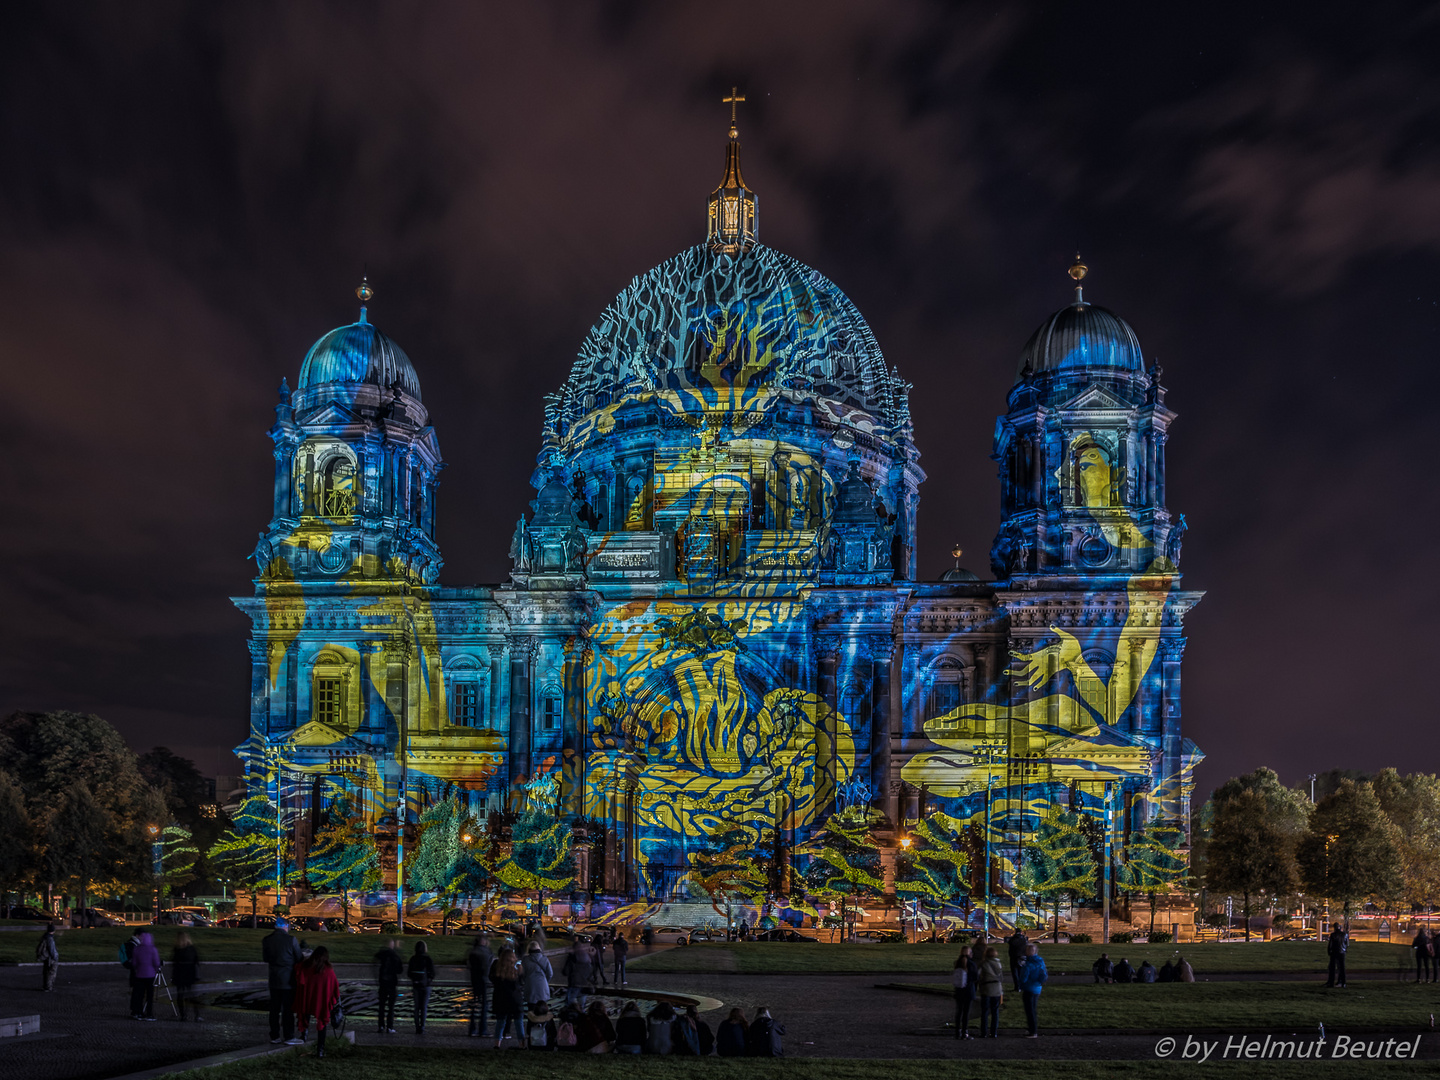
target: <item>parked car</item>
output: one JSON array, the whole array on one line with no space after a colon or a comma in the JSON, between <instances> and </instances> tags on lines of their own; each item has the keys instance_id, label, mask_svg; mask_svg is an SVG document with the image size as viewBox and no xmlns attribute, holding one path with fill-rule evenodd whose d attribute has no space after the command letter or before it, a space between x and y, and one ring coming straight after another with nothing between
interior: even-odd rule
<instances>
[{"instance_id":1,"label":"parked car","mask_svg":"<svg viewBox=\"0 0 1440 1080\"><path fill-rule=\"evenodd\" d=\"M77 908L72 911L71 920L71 928L120 926L124 925L124 920L119 916L97 908Z\"/></svg>"},{"instance_id":2,"label":"parked car","mask_svg":"<svg viewBox=\"0 0 1440 1080\"><path fill-rule=\"evenodd\" d=\"M803 942L815 942L816 938L808 936L788 927L778 927L758 933L754 937L755 941Z\"/></svg>"},{"instance_id":3,"label":"parked car","mask_svg":"<svg viewBox=\"0 0 1440 1080\"><path fill-rule=\"evenodd\" d=\"M230 928L275 929L276 917L269 915L236 915L222 920L219 925Z\"/></svg>"},{"instance_id":4,"label":"parked car","mask_svg":"<svg viewBox=\"0 0 1440 1080\"><path fill-rule=\"evenodd\" d=\"M161 925L170 925L190 927L207 927L213 925L207 909L187 906L168 909L159 913L156 922Z\"/></svg>"},{"instance_id":5,"label":"parked car","mask_svg":"<svg viewBox=\"0 0 1440 1080\"><path fill-rule=\"evenodd\" d=\"M36 921L47 921L57 920L57 916L38 908L26 905L17 905L10 908L9 918L13 920Z\"/></svg>"}]
</instances>

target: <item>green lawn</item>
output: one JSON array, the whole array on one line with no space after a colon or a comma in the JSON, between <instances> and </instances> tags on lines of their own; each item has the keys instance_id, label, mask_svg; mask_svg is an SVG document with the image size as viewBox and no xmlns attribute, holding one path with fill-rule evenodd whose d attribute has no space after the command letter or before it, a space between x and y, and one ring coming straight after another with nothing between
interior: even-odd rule
<instances>
[{"instance_id":1,"label":"green lawn","mask_svg":"<svg viewBox=\"0 0 1440 1080\"><path fill-rule=\"evenodd\" d=\"M261 961L261 941L271 930L215 929L188 930L203 962L244 961ZM116 959L118 947L138 928L106 927L83 930L71 930L61 934L59 944L62 961L107 961ZM303 932L293 935L312 946L322 944L328 947L334 962L369 962L388 939L386 935ZM423 937L408 936L402 939L402 952L409 955L416 940L424 940L437 963L462 963L473 939L469 936L450 935ZM0 933L0 962L33 961L35 945L41 931L38 927L34 934L12 932ZM183 929L176 926L138 927L152 932L163 957L168 961L175 938Z\"/></svg>"},{"instance_id":2,"label":"green lawn","mask_svg":"<svg viewBox=\"0 0 1440 1080\"><path fill-rule=\"evenodd\" d=\"M1185 984L1059 985L1047 987L1041 997L1042 1028L1062 1029L1125 1029L1171 1033L1204 1030L1243 1031L1285 1029L1303 1034L1316 1032L1321 1022L1328 1028L1430 1031L1429 1015L1440 1011L1440 988L1380 980L1351 983L1347 990L1327 990L1321 983L1227 982ZM1001 1012L1001 1029L1024 1027L1024 1012L1018 996L1007 992ZM948 983L920 984L946 999L941 1011L949 1018L951 992Z\"/></svg>"},{"instance_id":3,"label":"green lawn","mask_svg":"<svg viewBox=\"0 0 1440 1080\"><path fill-rule=\"evenodd\" d=\"M651 973L707 973L728 971L757 974L836 973L936 973L949 970L958 952L958 946L921 944L843 944L750 942L746 943L700 943L640 957L632 952L631 969ZM1222 974L1257 972L1324 972L1327 961L1323 943L1273 942L1252 944L1122 945L1040 945L1052 973L1087 973L1103 948L1113 961L1125 957L1136 967L1147 957L1158 967L1177 950L1191 962L1198 978ZM1357 972L1394 972L1401 964L1414 971L1408 945L1361 942L1350 945L1348 969Z\"/></svg>"},{"instance_id":4,"label":"green lawn","mask_svg":"<svg viewBox=\"0 0 1440 1080\"><path fill-rule=\"evenodd\" d=\"M531 1080L582 1076L605 1080L833 1080L933 1080L938 1074L952 1075L952 1069L930 1060L809 1059L712 1059L599 1056L471 1050L344 1047L317 1061L305 1051L279 1054L174 1075L194 1080L346 1080L360 1073L368 1080L472 1080L482 1069L487 1080ZM1034 1080L1038 1074L1053 1080L1171 1080L1182 1067L1170 1061L1013 1061L987 1061L966 1071L997 1080ZM1306 1062L1212 1062L1205 1064L1205 1076L1283 1080L1312 1080L1316 1071L1326 1066ZM1335 1062L1334 1078L1381 1080L1435 1075L1435 1062Z\"/></svg>"}]
</instances>

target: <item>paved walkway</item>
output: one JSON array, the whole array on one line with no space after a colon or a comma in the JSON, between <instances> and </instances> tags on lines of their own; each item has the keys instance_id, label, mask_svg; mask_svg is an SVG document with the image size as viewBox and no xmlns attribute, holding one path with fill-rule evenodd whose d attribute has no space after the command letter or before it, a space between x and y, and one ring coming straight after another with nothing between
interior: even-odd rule
<instances>
[{"instance_id":1,"label":"paved walkway","mask_svg":"<svg viewBox=\"0 0 1440 1080\"><path fill-rule=\"evenodd\" d=\"M757 1006L767 1006L786 1027L786 1053L793 1056L896 1058L1154 1059L1157 1035L1054 1035L1033 1041L1008 1034L998 1040L958 1042L944 1025L953 1013L948 999L878 988L878 982L935 982L938 976L852 975L845 976L708 974L704 975L644 975L634 971L629 988L678 992L717 999L723 1006L705 1016L713 1026L734 1006L751 1015ZM157 1007L160 1023L142 1023L129 1019L126 972L118 966L62 966L55 993L38 993L38 970L0 967L0 1014L40 1013L43 1029L36 1035L0 1039L0 1076L40 1080L101 1080L247 1048L268 1046L268 1022L265 1012L211 1009L203 1023L177 1022L162 992ZM402 1008L400 1035L379 1036L361 1019L354 1026L361 1044L452 1046L490 1053L491 1042L468 1039L461 1022L432 1021L425 1036L415 1037ZM214 982L252 983L264 978L254 965L209 964L204 975ZM1422 1040L1420 1057L1440 1060L1440 1034ZM341 977L364 977L364 965L345 965ZM460 975L454 968L441 970L442 978Z\"/></svg>"}]
</instances>

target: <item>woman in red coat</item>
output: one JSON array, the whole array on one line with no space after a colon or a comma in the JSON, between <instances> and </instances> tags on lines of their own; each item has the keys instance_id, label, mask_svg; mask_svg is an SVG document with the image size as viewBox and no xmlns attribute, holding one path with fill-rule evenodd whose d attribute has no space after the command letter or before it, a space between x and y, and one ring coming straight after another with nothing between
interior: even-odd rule
<instances>
[{"instance_id":1,"label":"woman in red coat","mask_svg":"<svg viewBox=\"0 0 1440 1080\"><path fill-rule=\"evenodd\" d=\"M295 1012L302 1035L308 1027L309 1018L314 1016L317 1028L317 1057L323 1057L327 1025L334 1009L339 1002L338 980L329 960L327 947L317 947L308 960L296 967L298 982L295 994Z\"/></svg>"}]
</instances>

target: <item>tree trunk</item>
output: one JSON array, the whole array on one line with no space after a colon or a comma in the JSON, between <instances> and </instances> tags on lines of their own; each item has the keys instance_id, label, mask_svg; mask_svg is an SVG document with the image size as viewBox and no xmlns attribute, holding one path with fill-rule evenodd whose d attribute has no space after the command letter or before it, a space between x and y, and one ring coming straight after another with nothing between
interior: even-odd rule
<instances>
[{"instance_id":1,"label":"tree trunk","mask_svg":"<svg viewBox=\"0 0 1440 1080\"><path fill-rule=\"evenodd\" d=\"M1150 908L1150 918L1149 937L1153 938L1155 927L1155 913L1156 893L1152 892L1149 894Z\"/></svg>"},{"instance_id":2,"label":"tree trunk","mask_svg":"<svg viewBox=\"0 0 1440 1080\"><path fill-rule=\"evenodd\" d=\"M348 932L350 925L348 903L348 889L342 886L342 906L344 922Z\"/></svg>"},{"instance_id":3,"label":"tree trunk","mask_svg":"<svg viewBox=\"0 0 1440 1080\"><path fill-rule=\"evenodd\" d=\"M1243 894L1243 909L1245 921L1245 942L1250 942L1250 897L1248 891Z\"/></svg>"},{"instance_id":4,"label":"tree trunk","mask_svg":"<svg viewBox=\"0 0 1440 1080\"><path fill-rule=\"evenodd\" d=\"M1059 945L1059 920L1061 901L1060 894L1057 893L1054 902L1053 931L1053 939L1055 944Z\"/></svg>"}]
</instances>

